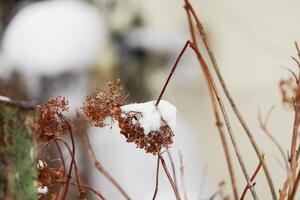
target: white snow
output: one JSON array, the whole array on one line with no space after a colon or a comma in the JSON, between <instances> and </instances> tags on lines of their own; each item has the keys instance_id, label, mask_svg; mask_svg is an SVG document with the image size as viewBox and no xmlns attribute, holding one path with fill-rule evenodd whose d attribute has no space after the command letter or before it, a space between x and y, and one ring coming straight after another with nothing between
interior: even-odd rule
<instances>
[{"instance_id":1,"label":"white snow","mask_svg":"<svg viewBox=\"0 0 300 200\"><path fill-rule=\"evenodd\" d=\"M176 113L177 111L175 106L168 102L163 100L162 99L158 105L157 109L155 105L156 101L151 101L143 103L135 103L122 106L121 109L122 113L136 112L141 113L141 118L137 120L139 121L140 125L144 130L145 135L151 131L155 131L160 129L162 122L161 117L168 124L173 131L174 131L176 123Z\"/></svg>"},{"instance_id":2,"label":"white snow","mask_svg":"<svg viewBox=\"0 0 300 200\"><path fill-rule=\"evenodd\" d=\"M38 160L37 167L38 169L42 169L46 166L48 165L43 161L42 160Z\"/></svg>"},{"instance_id":3,"label":"white snow","mask_svg":"<svg viewBox=\"0 0 300 200\"><path fill-rule=\"evenodd\" d=\"M95 61L96 57L104 45L105 35L105 29L103 17L99 13L96 8L89 4L82 1L66 0L57 1L53 0L33 3L20 10L10 23L5 32L2 45L4 57L10 68L15 67L22 72L26 72L47 75L51 75L58 74L67 70L76 70L84 68L90 65Z\"/></svg>"},{"instance_id":4,"label":"white snow","mask_svg":"<svg viewBox=\"0 0 300 200\"><path fill-rule=\"evenodd\" d=\"M37 193L42 194L46 194L48 191L48 187L46 186L41 186L43 187L38 187L37 189Z\"/></svg>"},{"instance_id":5,"label":"white snow","mask_svg":"<svg viewBox=\"0 0 300 200\"><path fill-rule=\"evenodd\" d=\"M152 199L155 185L155 178L157 157L146 153L137 149L135 144L128 144L125 138L120 136L120 128L115 124L111 127L105 127L100 129L92 126L88 131L92 145L99 161L125 189L133 200L140 200L138 199L148 200ZM181 187L180 166L178 151L180 150L183 155L185 186L188 198L189 200L202 199L208 199L218 189L209 179L206 173L206 168L209 167L209 163L204 163L200 149L201 143L199 139L199 134L193 130L189 124L178 115L175 131L174 142L169 150L172 155L175 167L179 192L183 199L183 192ZM106 178L105 178L91 165L89 169L90 180L89 184L93 185L97 188L101 188L104 196L108 199L125 199ZM174 194L163 170L160 170L159 183L159 190L156 199L167 200L174 199ZM85 153L79 152L77 155L81 162L87 162ZM164 156L169 169L171 170L170 160L165 152Z\"/></svg>"},{"instance_id":6,"label":"white snow","mask_svg":"<svg viewBox=\"0 0 300 200\"><path fill-rule=\"evenodd\" d=\"M12 100L8 97L4 96L3 96L0 95L0 101L9 102Z\"/></svg>"}]
</instances>

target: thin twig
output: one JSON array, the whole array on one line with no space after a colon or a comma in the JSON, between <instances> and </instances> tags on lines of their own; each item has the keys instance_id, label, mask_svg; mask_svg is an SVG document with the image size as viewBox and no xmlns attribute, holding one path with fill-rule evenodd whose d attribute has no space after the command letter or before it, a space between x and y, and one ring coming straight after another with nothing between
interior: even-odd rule
<instances>
[{"instance_id":1,"label":"thin twig","mask_svg":"<svg viewBox=\"0 0 300 200\"><path fill-rule=\"evenodd\" d=\"M283 68L287 70L287 71L291 73L291 74L294 78L297 84L299 81L299 80L296 74L294 73L296 72L294 72L290 69L284 66L282 66Z\"/></svg>"},{"instance_id":2,"label":"thin twig","mask_svg":"<svg viewBox=\"0 0 300 200\"><path fill-rule=\"evenodd\" d=\"M217 62L215 56L213 52L207 36L204 30L203 26L195 12L193 8L190 4L188 0L185 0L186 3L188 3L188 7L192 14L195 20L200 34L213 65L213 67L215 71L227 98L228 99L233 110L239 121L246 133L254 149L257 156L262 163L262 166L268 182L272 195L273 200L277 200L275 188L268 168L265 162L262 158L260 152L260 150L254 137L245 121L236 105L229 91L221 74L218 63Z\"/></svg>"},{"instance_id":3,"label":"thin twig","mask_svg":"<svg viewBox=\"0 0 300 200\"><path fill-rule=\"evenodd\" d=\"M230 176L231 184L233 192L234 198L236 200L238 199L238 193L236 180L233 167L232 165L232 161L228 147L223 127L223 125L218 108L217 103L217 98L219 99L215 93L212 85L211 82L208 77L210 73L207 73L208 69L209 68L205 69L206 68L201 65L204 73L205 75L209 90L214 114L215 115L216 123L217 128L220 135L221 140L224 151L225 156ZM197 47L197 43L193 26L191 14L188 10L189 5L188 1L185 1L185 7L188 19L189 26L192 39L193 42ZM199 59L200 63L202 62Z\"/></svg>"},{"instance_id":4,"label":"thin twig","mask_svg":"<svg viewBox=\"0 0 300 200\"><path fill-rule=\"evenodd\" d=\"M298 57L300 60L300 49L297 42L296 41L294 42L297 52ZM299 67L300 69L300 65L298 65Z\"/></svg>"},{"instance_id":5,"label":"thin twig","mask_svg":"<svg viewBox=\"0 0 300 200\"><path fill-rule=\"evenodd\" d=\"M65 170L66 172L65 167L65 161L63 156L62 151L56 139L54 142L59 153L60 157L63 167L63 171L64 175L66 173Z\"/></svg>"},{"instance_id":6,"label":"thin twig","mask_svg":"<svg viewBox=\"0 0 300 200\"><path fill-rule=\"evenodd\" d=\"M159 153L158 155L161 161L161 163L165 172L170 183L176 198L176 200L180 200L180 198L179 193L174 181L171 176L168 169L164 159L162 155L162 154Z\"/></svg>"},{"instance_id":7,"label":"thin twig","mask_svg":"<svg viewBox=\"0 0 300 200\"><path fill-rule=\"evenodd\" d=\"M271 133L267 127L268 119L275 107L276 106L272 106L268 112L267 117L266 115L265 120L263 120L259 109L258 112L258 118L260 127L267 136L272 141L279 151L284 161L285 167L287 171L289 170L288 161L288 160L281 145L280 144L274 137Z\"/></svg>"},{"instance_id":8,"label":"thin twig","mask_svg":"<svg viewBox=\"0 0 300 200\"><path fill-rule=\"evenodd\" d=\"M14 107L19 108L25 110L36 110L37 108L37 104L33 101L20 101L14 100L8 97L4 96L1 96L0 94L0 102L8 105Z\"/></svg>"},{"instance_id":9,"label":"thin twig","mask_svg":"<svg viewBox=\"0 0 300 200\"><path fill-rule=\"evenodd\" d=\"M258 173L261 168L262 165L260 161L254 172L252 176L251 177L251 181L253 182ZM240 200L243 200L244 199L249 188L247 185L244 189L242 194Z\"/></svg>"},{"instance_id":10,"label":"thin twig","mask_svg":"<svg viewBox=\"0 0 300 200\"><path fill-rule=\"evenodd\" d=\"M228 149L226 140L224 135L224 131L222 129L222 125L217 109L215 97L212 95L210 96L214 99L213 101L214 107L215 113L217 116L217 121L216 123L221 136L221 138L225 152L227 163L229 170L232 184L235 198L236 200L238 199L238 195L237 190L236 181L232 165L231 163L232 163L230 155ZM171 77L174 73L176 69L177 65L188 46L192 44L191 43L190 41L187 41L184 47L181 51L174 65L164 86L162 91L159 96L158 101L157 99L156 106L157 106L159 102L162 97L165 90L168 84ZM193 31L191 31L193 41L195 42L196 41L195 32ZM190 22L191 22L191 17L189 12L187 12L189 21ZM189 23L190 27L191 29L193 24ZM210 93L212 91L211 87L210 89Z\"/></svg>"},{"instance_id":11,"label":"thin twig","mask_svg":"<svg viewBox=\"0 0 300 200\"><path fill-rule=\"evenodd\" d=\"M92 162L97 170L114 185L125 198L125 199L129 200L131 199L127 193L123 188L106 170L100 163L97 159L94 151L91 144L87 134L88 133L84 131L83 133L83 137L86 145L87 147L88 152L90 161Z\"/></svg>"},{"instance_id":12,"label":"thin twig","mask_svg":"<svg viewBox=\"0 0 300 200\"><path fill-rule=\"evenodd\" d=\"M218 196L216 195L220 195L220 191L216 191L216 193L215 191L209 199L209 200L213 200Z\"/></svg>"},{"instance_id":13,"label":"thin twig","mask_svg":"<svg viewBox=\"0 0 300 200\"><path fill-rule=\"evenodd\" d=\"M187 41L184 46L176 60L174 64L168 77L158 98L155 105L157 106L155 107L157 107L163 95L168 84L176 69L178 64L182 57L185 51L189 45L189 41Z\"/></svg>"},{"instance_id":14,"label":"thin twig","mask_svg":"<svg viewBox=\"0 0 300 200\"><path fill-rule=\"evenodd\" d=\"M71 156L71 161L68 174L67 177L67 181L65 189L63 194L63 198L61 199L65 200L67 196L69 184L69 182L71 178L72 172L75 156L75 145L74 141L72 128L70 122L65 118L63 114L59 113L57 113L58 116L67 126L71 140L72 147Z\"/></svg>"},{"instance_id":15,"label":"thin twig","mask_svg":"<svg viewBox=\"0 0 300 200\"><path fill-rule=\"evenodd\" d=\"M154 194L152 200L155 200L157 195L158 190L159 178L159 173L160 159L158 155L157 157L157 161L156 174L156 178L155 189Z\"/></svg>"},{"instance_id":16,"label":"thin twig","mask_svg":"<svg viewBox=\"0 0 300 200\"><path fill-rule=\"evenodd\" d=\"M83 193L81 186L79 175L78 170L77 164L74 158L74 168L76 179L76 183L77 181L78 189L81 196ZM72 151L68 143L64 140L60 138L58 138L54 141L56 142L59 141L63 143L68 150L69 153L72 157Z\"/></svg>"},{"instance_id":17,"label":"thin twig","mask_svg":"<svg viewBox=\"0 0 300 200\"><path fill-rule=\"evenodd\" d=\"M248 185L249 185L251 193L254 199L258 199L256 192L251 182L250 177L248 173L245 165L241 155L232 130L230 122L228 118L227 113L222 100L220 96L214 80L204 59L198 48L198 46L196 43L192 43L190 46L194 51L196 54L201 67L209 87L210 94L212 99L213 104L213 106L215 101L213 95L214 95L217 100L223 117L231 140L237 157L243 172L245 178ZM232 182L232 187L234 192L234 196L236 200L237 198L237 191L236 187L235 182ZM186 4L186 10L189 14L190 10L188 9L190 6L187 0L185 0ZM193 26L191 24L190 26L192 29L191 28L190 32L194 32ZM235 176L231 176L231 180L235 180ZM214 109L215 113L218 113L218 109ZM192 21L188 23L192 24Z\"/></svg>"},{"instance_id":18,"label":"thin twig","mask_svg":"<svg viewBox=\"0 0 300 200\"><path fill-rule=\"evenodd\" d=\"M186 189L185 184L184 168L183 160L183 156L181 152L179 151L180 168L181 180L181 185L184 196L184 200L188 200Z\"/></svg>"},{"instance_id":19,"label":"thin twig","mask_svg":"<svg viewBox=\"0 0 300 200\"><path fill-rule=\"evenodd\" d=\"M105 200L105 199L100 191L98 191L94 188L88 185L84 184L82 184L81 182L80 187L82 187L86 189L91 191L97 195L101 200ZM78 186L78 183L69 182L69 185ZM59 183L65 184L68 182L61 180L56 182Z\"/></svg>"},{"instance_id":20,"label":"thin twig","mask_svg":"<svg viewBox=\"0 0 300 200\"><path fill-rule=\"evenodd\" d=\"M290 200L294 200L297 192L300 180L300 169L299 171L295 181L293 189L290 196Z\"/></svg>"},{"instance_id":21,"label":"thin twig","mask_svg":"<svg viewBox=\"0 0 300 200\"><path fill-rule=\"evenodd\" d=\"M289 189L291 190L289 191L293 191L294 183L296 181L296 177L297 159L297 147L298 132L300 120L299 110L299 106L296 105L296 103L294 103L294 110L295 114L294 119L293 131L291 144L291 148L290 153L291 153L290 170L291 175L290 178L290 182L291 184Z\"/></svg>"},{"instance_id":22,"label":"thin twig","mask_svg":"<svg viewBox=\"0 0 300 200\"><path fill-rule=\"evenodd\" d=\"M54 142L58 151L62 164L63 168L63 174L65 177L66 171L65 161L63 156L62 151L57 141L58 140L54 140ZM58 194L58 199L60 199L60 195L63 189L63 187L61 187Z\"/></svg>"},{"instance_id":23,"label":"thin twig","mask_svg":"<svg viewBox=\"0 0 300 200\"><path fill-rule=\"evenodd\" d=\"M251 181L244 162L239 149L234 135L233 136L233 132L228 116L223 103L217 90L216 89L215 83L212 80L212 76L210 76L207 70L207 74L205 76L207 75L210 82L210 84L214 85L213 87L215 95L217 96L217 98L221 111L222 114L225 121L226 126L232 142L235 152L243 172L245 178L247 183L250 188L250 190L254 199L258 199L256 192L253 185ZM199 51L198 50L197 48L193 47L194 51L197 55L201 63L201 66L205 66L202 68L208 68L208 67Z\"/></svg>"},{"instance_id":24,"label":"thin twig","mask_svg":"<svg viewBox=\"0 0 300 200\"><path fill-rule=\"evenodd\" d=\"M176 173L175 166L172 156L168 148L166 151L171 164L172 171L173 177L173 179L177 188L178 188L177 181Z\"/></svg>"}]
</instances>

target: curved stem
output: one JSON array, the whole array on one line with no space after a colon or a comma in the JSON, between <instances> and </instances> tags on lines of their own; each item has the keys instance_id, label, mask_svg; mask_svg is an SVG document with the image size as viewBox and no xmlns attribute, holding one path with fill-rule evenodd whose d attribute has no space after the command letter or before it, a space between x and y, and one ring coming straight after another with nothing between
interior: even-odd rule
<instances>
[{"instance_id":1,"label":"curved stem","mask_svg":"<svg viewBox=\"0 0 300 200\"><path fill-rule=\"evenodd\" d=\"M102 192L98 191L92 187L88 185L82 184L77 185L79 184L77 183L69 182L69 185L77 186L82 187L86 189L91 191L97 195L101 200L105 200L105 199L101 193ZM67 184L66 183L68 182L64 181L57 181L57 183Z\"/></svg>"},{"instance_id":2,"label":"curved stem","mask_svg":"<svg viewBox=\"0 0 300 200\"><path fill-rule=\"evenodd\" d=\"M157 195L158 190L159 178L159 173L160 159L158 155L157 157L157 161L156 176L156 181L154 194L152 200L155 200Z\"/></svg>"},{"instance_id":3,"label":"curved stem","mask_svg":"<svg viewBox=\"0 0 300 200\"><path fill-rule=\"evenodd\" d=\"M217 62L213 52L211 48L206 34L204 30L203 26L195 12L193 8L190 4L188 0L185 0L186 3L189 10L192 14L195 20L202 39L204 42L205 47L208 53L213 65L215 71L227 98L235 114L247 135L254 149L257 156L262 164L263 169L267 179L270 190L271 191L273 200L277 199L275 188L268 168L264 160L261 155L260 150L254 137L236 105L228 89L222 76Z\"/></svg>"},{"instance_id":4,"label":"curved stem","mask_svg":"<svg viewBox=\"0 0 300 200\"><path fill-rule=\"evenodd\" d=\"M80 195L83 194L80 182L80 179L78 173L78 169L77 164L74 158L74 167L76 179L77 184L79 192L80 192ZM68 150L68 151L72 157L72 151L70 147L67 142L60 138L57 138L59 139L55 139L61 142L65 145Z\"/></svg>"},{"instance_id":5,"label":"curved stem","mask_svg":"<svg viewBox=\"0 0 300 200\"><path fill-rule=\"evenodd\" d=\"M180 200L180 198L179 193L174 181L171 176L166 164L164 159L162 155L159 153L158 155L164 170L170 183L175 195L176 199L176 200Z\"/></svg>"},{"instance_id":6,"label":"curved stem","mask_svg":"<svg viewBox=\"0 0 300 200\"><path fill-rule=\"evenodd\" d=\"M89 156L90 161L94 164L95 168L102 174L104 175L104 177L108 179L119 191L125 198L125 199L129 200L131 199L127 193L123 188L106 170L96 158L95 152L94 152L91 144L87 134L86 132L83 132L83 136L85 144L86 144Z\"/></svg>"},{"instance_id":7,"label":"curved stem","mask_svg":"<svg viewBox=\"0 0 300 200\"><path fill-rule=\"evenodd\" d=\"M261 163L260 161L254 172L252 176L251 177L251 181L253 182L258 173L261 168ZM240 200L243 200L249 188L247 185L244 189L242 194Z\"/></svg>"},{"instance_id":8,"label":"curved stem","mask_svg":"<svg viewBox=\"0 0 300 200\"><path fill-rule=\"evenodd\" d=\"M299 186L300 178L300 169L299 171L295 181L293 189L290 196L290 200L294 200Z\"/></svg>"},{"instance_id":9,"label":"curved stem","mask_svg":"<svg viewBox=\"0 0 300 200\"><path fill-rule=\"evenodd\" d=\"M156 108L157 107L163 95L168 84L176 69L178 64L187 48L188 47L190 42L188 41L187 41L184 46L176 60L166 81L160 94L157 100L155 106L156 104Z\"/></svg>"}]
</instances>

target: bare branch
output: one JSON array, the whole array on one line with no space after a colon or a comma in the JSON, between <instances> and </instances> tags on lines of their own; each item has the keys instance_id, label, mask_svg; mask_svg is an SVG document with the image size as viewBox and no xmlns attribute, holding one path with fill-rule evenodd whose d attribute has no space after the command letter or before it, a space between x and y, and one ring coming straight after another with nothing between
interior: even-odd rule
<instances>
[{"instance_id":1,"label":"bare branch","mask_svg":"<svg viewBox=\"0 0 300 200\"><path fill-rule=\"evenodd\" d=\"M184 200L188 200L186 189L185 184L184 171L183 156L182 154L179 150L180 169L181 177L181 184L182 190L184 194Z\"/></svg>"},{"instance_id":2,"label":"bare branch","mask_svg":"<svg viewBox=\"0 0 300 200\"><path fill-rule=\"evenodd\" d=\"M88 133L84 131L83 133L83 137L88 151L90 161L94 164L95 168L109 180L119 191L125 198L125 199L129 200L131 199L127 193L123 188L106 170L96 158L96 156L89 139L87 134Z\"/></svg>"},{"instance_id":3,"label":"bare branch","mask_svg":"<svg viewBox=\"0 0 300 200\"><path fill-rule=\"evenodd\" d=\"M158 155L157 157L157 161L156 176L156 182L154 194L152 200L155 200L157 195L158 190L159 178L159 173L160 159Z\"/></svg>"},{"instance_id":4,"label":"bare branch","mask_svg":"<svg viewBox=\"0 0 300 200\"><path fill-rule=\"evenodd\" d=\"M280 144L274 137L271 133L267 127L268 120L271 114L275 107L276 106L272 106L268 112L267 115L263 121L261 114L259 109L258 111L258 115L259 123L260 127L270 140L272 141L279 151L284 161L285 167L287 171L289 170L288 161L288 160L281 145Z\"/></svg>"},{"instance_id":5,"label":"bare branch","mask_svg":"<svg viewBox=\"0 0 300 200\"><path fill-rule=\"evenodd\" d=\"M171 154L168 148L166 151L171 164L173 177L176 187L178 187L177 183L176 172L174 162Z\"/></svg>"},{"instance_id":6,"label":"bare branch","mask_svg":"<svg viewBox=\"0 0 300 200\"><path fill-rule=\"evenodd\" d=\"M162 155L162 154L159 153L158 155L161 161L161 163L165 172L170 183L175 195L176 199L176 200L180 200L180 198L179 193L174 181L171 176L166 164L164 159Z\"/></svg>"},{"instance_id":7,"label":"bare branch","mask_svg":"<svg viewBox=\"0 0 300 200\"><path fill-rule=\"evenodd\" d=\"M261 168L262 164L261 166L261 162L260 161L254 172L252 176L251 177L251 181L253 182L258 173ZM240 200L243 200L244 199L247 192L249 188L247 185L244 189L241 197ZM254 182L253 184L255 184Z\"/></svg>"},{"instance_id":8,"label":"bare branch","mask_svg":"<svg viewBox=\"0 0 300 200\"><path fill-rule=\"evenodd\" d=\"M37 108L37 104L33 101L20 101L14 100L8 97L4 96L1 96L0 94L0 103L3 103L10 106L18 108L25 110L36 110Z\"/></svg>"},{"instance_id":9,"label":"bare branch","mask_svg":"<svg viewBox=\"0 0 300 200\"><path fill-rule=\"evenodd\" d=\"M100 191L98 191L92 187L88 185L82 184L80 184L80 187L82 187L93 192L94 193L102 200L106 200L105 199ZM78 183L69 182L69 184L74 186L78 186ZM56 182L59 183L66 184L66 181L62 181L64 180Z\"/></svg>"},{"instance_id":10,"label":"bare branch","mask_svg":"<svg viewBox=\"0 0 300 200\"><path fill-rule=\"evenodd\" d=\"M161 92L157 100L155 105L158 106L159 103L163 95L168 84L176 69L178 64L181 59L183 55L190 43L190 41L187 41L184 46L177 58L175 62L167 79L166 83L165 83Z\"/></svg>"},{"instance_id":11,"label":"bare branch","mask_svg":"<svg viewBox=\"0 0 300 200\"><path fill-rule=\"evenodd\" d=\"M188 4L188 9L192 14L194 18L201 37L204 43L206 49L212 62L215 71L227 98L228 99L233 110L235 114L246 133L254 149L257 156L262 163L262 165L271 191L273 200L277 200L275 188L269 171L267 166L262 157L261 158L260 150L254 137L245 121L235 103L228 89L222 76L217 62L215 56L213 52L207 36L204 30L203 26L195 12L192 6L190 5L189 0L185 0L186 4Z\"/></svg>"}]
</instances>

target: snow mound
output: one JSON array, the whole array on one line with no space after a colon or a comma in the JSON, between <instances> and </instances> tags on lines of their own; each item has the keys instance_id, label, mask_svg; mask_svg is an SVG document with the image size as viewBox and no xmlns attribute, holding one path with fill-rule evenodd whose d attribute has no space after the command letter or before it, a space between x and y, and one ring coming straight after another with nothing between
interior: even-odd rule
<instances>
[{"instance_id":1,"label":"snow mound","mask_svg":"<svg viewBox=\"0 0 300 200\"><path fill-rule=\"evenodd\" d=\"M104 22L102 17L95 7L82 1L66 0L59 1L46 1L33 3L20 10L10 23L4 34L2 49L3 47L4 58L9 65L15 67L21 71L26 72L47 75L53 75L58 74L67 70L78 70L92 64L103 46L105 38L105 31Z\"/></svg>"},{"instance_id":2,"label":"snow mound","mask_svg":"<svg viewBox=\"0 0 300 200\"><path fill-rule=\"evenodd\" d=\"M177 110L175 106L168 102L163 100L161 100L157 109L155 105L156 101L151 101L143 103L135 103L122 106L121 109L122 113L124 114L132 112L136 112L141 114L141 118L138 120L140 124L140 125L144 130L145 135L151 131L158 131L160 128L162 124L162 119L169 125L172 130L173 131L174 131L176 123L176 114Z\"/></svg>"}]
</instances>

